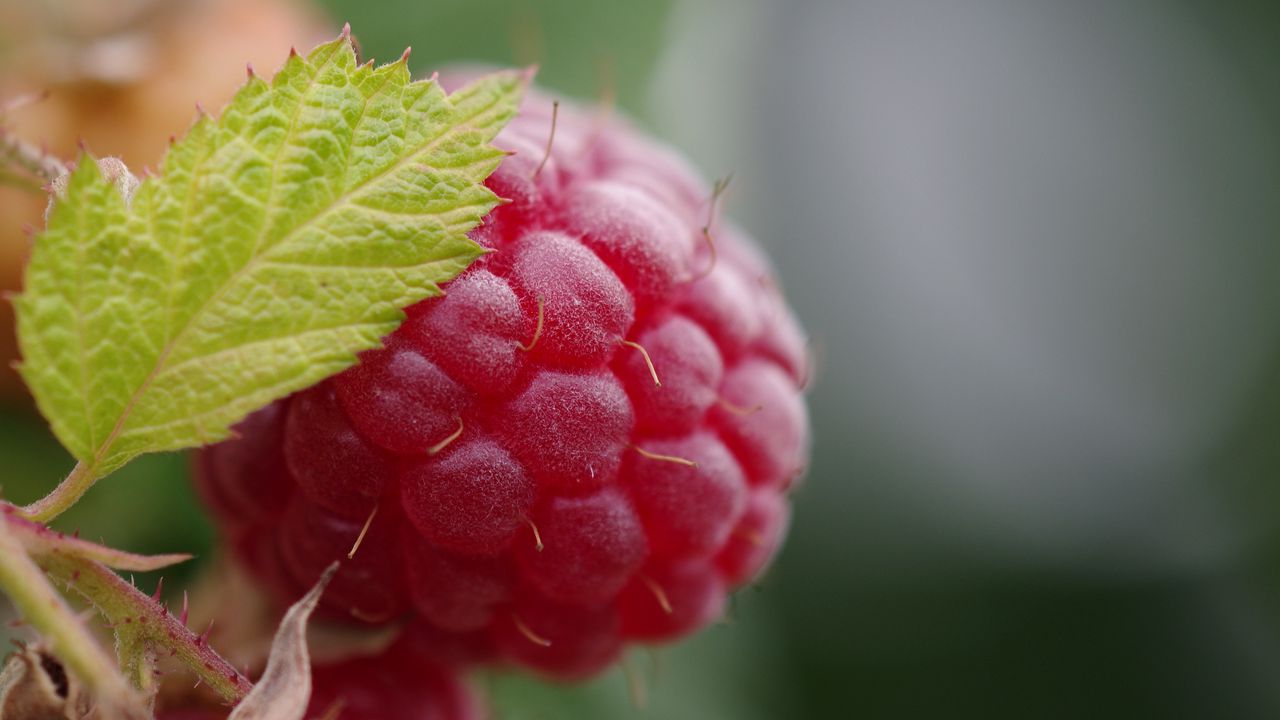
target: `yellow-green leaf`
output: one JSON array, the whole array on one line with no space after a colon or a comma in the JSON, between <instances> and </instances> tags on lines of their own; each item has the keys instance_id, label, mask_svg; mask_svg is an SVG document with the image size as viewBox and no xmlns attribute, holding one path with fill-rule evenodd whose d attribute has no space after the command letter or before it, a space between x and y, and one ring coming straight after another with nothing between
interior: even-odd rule
<instances>
[{"instance_id":1,"label":"yellow-green leaf","mask_svg":"<svg viewBox=\"0 0 1280 720\"><path fill-rule=\"evenodd\" d=\"M218 118L203 117L170 149L157 177L145 178L129 196L92 161L81 160L35 241L22 296L16 300L23 375L56 435L80 462L80 488L65 492L72 500L95 480L141 453L184 448L223 439L232 423L274 399L317 382L353 363L357 352L375 346L404 319L401 308L439 292L438 284L455 276L483 251L465 236L499 201L482 183L503 157L490 141L515 113L526 79L517 72L496 73L448 96L433 80L412 82L404 60L381 67L358 65L347 33L304 56L293 54L270 83L252 76ZM66 497L31 514L48 518L67 504Z\"/></svg>"}]
</instances>

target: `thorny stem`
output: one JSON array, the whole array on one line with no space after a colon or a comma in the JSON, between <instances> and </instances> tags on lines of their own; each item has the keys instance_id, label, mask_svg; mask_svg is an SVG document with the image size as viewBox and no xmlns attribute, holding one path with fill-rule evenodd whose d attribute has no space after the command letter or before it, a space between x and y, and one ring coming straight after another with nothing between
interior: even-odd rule
<instances>
[{"instance_id":1,"label":"thorny stem","mask_svg":"<svg viewBox=\"0 0 1280 720\"><path fill-rule=\"evenodd\" d=\"M76 614L28 555L25 547L10 530L7 522L0 521L0 585L27 622L51 643L53 651L93 693L104 712L102 717L145 718L142 699L125 683L108 655L99 645Z\"/></svg>"},{"instance_id":2,"label":"thorny stem","mask_svg":"<svg viewBox=\"0 0 1280 720\"><path fill-rule=\"evenodd\" d=\"M92 466L79 461L68 476L52 491L44 497L22 508L22 514L29 519L47 523L75 504L94 484L96 479Z\"/></svg>"},{"instance_id":3,"label":"thorny stem","mask_svg":"<svg viewBox=\"0 0 1280 720\"><path fill-rule=\"evenodd\" d=\"M62 160L0 128L0 158L50 183L67 172L68 168Z\"/></svg>"},{"instance_id":4,"label":"thorny stem","mask_svg":"<svg viewBox=\"0 0 1280 720\"><path fill-rule=\"evenodd\" d=\"M251 683L233 666L210 647L206 637L196 635L158 601L146 595L100 563L53 551L36 559L51 576L63 582L91 603L113 626L123 648L148 649L161 657L175 657L224 699L235 702L244 697L252 687ZM125 665L139 666L140 658L126 658Z\"/></svg>"},{"instance_id":5,"label":"thorny stem","mask_svg":"<svg viewBox=\"0 0 1280 720\"><path fill-rule=\"evenodd\" d=\"M250 682L210 647L206 636L198 636L185 626L185 610L182 618L176 618L160 603L158 590L155 597L147 596L107 567L144 571L157 569L190 558L183 555L141 556L110 549L59 533L17 515L15 507L0 503L0 530L11 545L0 548L0 568L7 563L26 563L28 571L13 582L0 575L0 585L16 600L31 588L43 588L44 595L66 606L40 570L86 599L105 619L115 632L120 669L138 688L149 691L155 688L154 667L156 658L175 657L191 671L228 701L239 701L251 688ZM42 633L54 638L55 632L77 628L85 634L82 624L67 607L69 618L50 622L39 616L27 619ZM108 657L100 659L106 673L123 687L124 681ZM80 671L72 656L67 656L68 663L79 675ZM92 686L91 675L84 675L85 683Z\"/></svg>"}]
</instances>

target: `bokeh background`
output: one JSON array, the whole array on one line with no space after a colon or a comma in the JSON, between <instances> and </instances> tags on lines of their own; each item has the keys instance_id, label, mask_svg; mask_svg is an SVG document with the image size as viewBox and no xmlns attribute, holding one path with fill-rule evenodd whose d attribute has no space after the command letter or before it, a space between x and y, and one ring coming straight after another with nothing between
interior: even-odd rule
<instances>
[{"instance_id":1,"label":"bokeh background","mask_svg":"<svg viewBox=\"0 0 1280 720\"><path fill-rule=\"evenodd\" d=\"M615 99L621 110L689 153L707 176L735 174L727 208L774 254L785 287L810 331L820 373L810 393L816 448L785 553L760 587L737 598L732 620L685 645L632 659L649 681L647 708L634 708L620 671L575 689L508 677L483 678L503 719L1044 718L1271 718L1280 714L1280 73L1280 10L1266 0L1133 0L1129 2L1022 0L325 0L312 15L254 16L279 3L227 1L243 10L228 28L201 33L199 41L233 56L216 82L235 82L257 35L276 56L351 22L367 56L390 60L412 44L414 69L424 72L458 61L541 65L540 82L566 97ZM210 553L212 538L186 483L182 456L144 458L99 486L62 522L130 550ZM16 398L0 415L3 493L15 502L36 498L71 465L36 417ZM54 147L128 121L99 99L85 104L73 137L46 137ZM29 81L38 70L12 31L0 46L4 76ZM73 0L0 0L4 12ZM170 130L140 141L139 156L158 153ZM98 41L62 27L71 47ZM120 79L86 80L101 91ZM181 88L172 102L189 114Z\"/></svg>"}]
</instances>

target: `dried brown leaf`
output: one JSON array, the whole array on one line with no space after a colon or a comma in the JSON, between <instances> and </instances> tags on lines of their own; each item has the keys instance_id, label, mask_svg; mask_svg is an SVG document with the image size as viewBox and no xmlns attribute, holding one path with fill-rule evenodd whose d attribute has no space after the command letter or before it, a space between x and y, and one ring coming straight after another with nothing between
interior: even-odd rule
<instances>
[{"instance_id":1,"label":"dried brown leaf","mask_svg":"<svg viewBox=\"0 0 1280 720\"><path fill-rule=\"evenodd\" d=\"M307 623L329 581L340 565L334 561L324 572L313 588L286 613L277 630L264 674L245 699L234 710L227 720L302 720L311 696L311 669L306 634Z\"/></svg>"},{"instance_id":2,"label":"dried brown leaf","mask_svg":"<svg viewBox=\"0 0 1280 720\"><path fill-rule=\"evenodd\" d=\"M13 653L0 672L0 718L7 720L81 720L87 716L92 705L83 687L75 676L71 675L51 651L40 645L28 645Z\"/></svg>"}]
</instances>

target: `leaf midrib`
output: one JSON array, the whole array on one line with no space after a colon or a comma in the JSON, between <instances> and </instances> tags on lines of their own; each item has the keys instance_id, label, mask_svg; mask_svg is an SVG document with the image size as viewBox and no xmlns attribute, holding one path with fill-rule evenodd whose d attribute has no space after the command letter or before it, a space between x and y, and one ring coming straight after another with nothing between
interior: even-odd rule
<instances>
[{"instance_id":1,"label":"leaf midrib","mask_svg":"<svg viewBox=\"0 0 1280 720\"><path fill-rule=\"evenodd\" d=\"M263 252L253 256L191 314L182 327L162 348L152 369L131 395L109 434L100 445L96 445L90 465L90 473L95 474L122 432L134 408L164 369L167 360L201 315L231 287L252 270L267 253ZM470 122L497 104L500 100L496 96L489 103L482 106L456 124L445 123L439 133L414 151L407 154L378 173L344 191L339 197L311 217L290 229L271 247L278 247L297 234L345 203L352 195L402 168L412 160L434 149L444 138L470 127ZM86 407L86 418L92 447L93 429L92 416ZM308 93L313 89L319 76L318 72L309 80ZM82 318L78 307L77 319ZM87 403L87 391L83 397ZM447 94L444 99L450 101ZM372 99L366 98L366 104Z\"/></svg>"}]
</instances>

